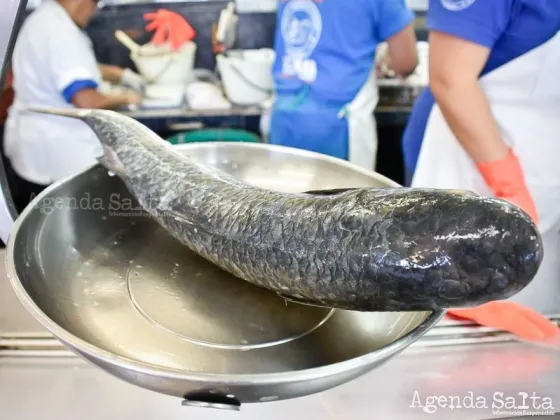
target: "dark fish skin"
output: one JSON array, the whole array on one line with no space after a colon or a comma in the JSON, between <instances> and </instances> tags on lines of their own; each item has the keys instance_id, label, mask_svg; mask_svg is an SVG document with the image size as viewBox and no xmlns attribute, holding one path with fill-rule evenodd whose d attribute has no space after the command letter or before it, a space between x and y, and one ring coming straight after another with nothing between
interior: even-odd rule
<instances>
[{"instance_id":1,"label":"dark fish skin","mask_svg":"<svg viewBox=\"0 0 560 420\"><path fill-rule=\"evenodd\" d=\"M224 173L202 165L181 154L142 124L115 112L95 110L35 110L82 119L93 129L104 146L105 154L101 162L120 177L142 206L172 235L192 250L232 274L251 283L271 290L288 299L309 304L356 311L418 311L473 306L510 297L524 288L535 277L543 256L543 246L537 228L528 215L507 202L458 191L398 188L360 188L344 191L292 194L273 192L249 186Z\"/></svg>"}]
</instances>

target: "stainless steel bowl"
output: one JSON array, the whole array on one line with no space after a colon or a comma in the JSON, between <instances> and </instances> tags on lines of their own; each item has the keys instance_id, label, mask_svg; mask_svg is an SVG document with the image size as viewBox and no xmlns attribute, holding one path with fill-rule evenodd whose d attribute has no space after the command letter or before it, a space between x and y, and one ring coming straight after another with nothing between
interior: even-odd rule
<instances>
[{"instance_id":1,"label":"stainless steel bowl","mask_svg":"<svg viewBox=\"0 0 560 420\"><path fill-rule=\"evenodd\" d=\"M188 405L238 409L241 403L270 401L297 397L325 390L353 379L375 368L396 355L419 338L443 316L443 312L373 313L334 311L286 302L274 294L228 275L195 255L171 237L141 211L120 180L97 165L85 172L53 185L34 200L16 221L7 247L7 265L12 284L19 298L35 318L69 348L104 370L126 381L151 390L179 397ZM249 183L270 189L296 192L326 188L365 186L398 186L382 176L326 156L277 146L237 143L200 143L177 146L185 153L209 165L216 166Z\"/></svg>"}]
</instances>

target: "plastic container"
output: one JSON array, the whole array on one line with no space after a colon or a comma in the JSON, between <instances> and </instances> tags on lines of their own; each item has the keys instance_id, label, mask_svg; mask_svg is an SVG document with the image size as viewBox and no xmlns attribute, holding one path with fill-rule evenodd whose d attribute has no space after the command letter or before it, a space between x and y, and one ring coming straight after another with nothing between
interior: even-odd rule
<instances>
[{"instance_id":1,"label":"plastic container","mask_svg":"<svg viewBox=\"0 0 560 420\"><path fill-rule=\"evenodd\" d=\"M233 50L217 56L217 64L218 68L226 95L231 102L238 105L248 106L259 104L272 96L274 85L272 74L272 68L275 57L275 52L271 49L258 49L256 50Z\"/></svg>"},{"instance_id":2,"label":"plastic container","mask_svg":"<svg viewBox=\"0 0 560 420\"><path fill-rule=\"evenodd\" d=\"M184 132L172 136L167 139L170 143L175 144L202 142L241 142L260 143L261 139L255 134L244 130L227 128L228 129L208 129Z\"/></svg>"},{"instance_id":3,"label":"plastic container","mask_svg":"<svg viewBox=\"0 0 560 420\"><path fill-rule=\"evenodd\" d=\"M197 47L195 43L191 41L182 46L179 50L173 51L167 46L158 46L151 44L142 45L138 50L131 52L131 58L135 64L140 74L147 80L149 84L164 85L171 85L184 86L194 79L193 71L195 55Z\"/></svg>"}]
</instances>

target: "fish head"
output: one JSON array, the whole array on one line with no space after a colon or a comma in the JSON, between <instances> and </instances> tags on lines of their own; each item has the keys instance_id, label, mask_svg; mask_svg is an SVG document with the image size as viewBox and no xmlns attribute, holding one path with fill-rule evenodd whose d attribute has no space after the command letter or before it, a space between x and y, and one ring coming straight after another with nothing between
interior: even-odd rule
<instances>
[{"instance_id":1,"label":"fish head","mask_svg":"<svg viewBox=\"0 0 560 420\"><path fill-rule=\"evenodd\" d=\"M541 236L536 225L528 215L516 206L506 201L485 197L466 191L410 188L361 191L354 193L361 209L374 209L374 229L368 229L376 238L370 250L372 263L364 269L364 294L377 294L376 289L369 290L367 284L376 284L372 279L382 277L380 294L392 299L398 289L395 309L456 308L479 305L494 300L506 299L516 294L528 285L537 273L543 258L543 246ZM406 305L399 303L406 299Z\"/></svg>"},{"instance_id":2,"label":"fish head","mask_svg":"<svg viewBox=\"0 0 560 420\"><path fill-rule=\"evenodd\" d=\"M438 284L438 296L452 307L458 307L463 302L469 302L470 306L494 300L506 299L521 291L534 279L542 262L544 254L542 239L537 226L529 216L518 207L504 200L483 197L470 193L442 192L432 198L442 200L443 205L432 206L432 211L436 212L433 240L434 249L442 250L441 257L449 263L447 269L441 270L443 274Z\"/></svg>"}]
</instances>

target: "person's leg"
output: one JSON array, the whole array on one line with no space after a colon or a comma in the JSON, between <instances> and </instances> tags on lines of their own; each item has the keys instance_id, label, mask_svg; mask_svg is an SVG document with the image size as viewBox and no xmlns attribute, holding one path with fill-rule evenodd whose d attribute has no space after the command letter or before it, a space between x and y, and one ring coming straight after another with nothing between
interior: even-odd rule
<instances>
[{"instance_id":1,"label":"person's leg","mask_svg":"<svg viewBox=\"0 0 560 420\"><path fill-rule=\"evenodd\" d=\"M16 192L13 196L14 204L18 213L21 213L33 199L45 189L48 185L41 185L33 183L24 179L18 175L14 171L14 177L16 180L17 186Z\"/></svg>"},{"instance_id":2,"label":"person's leg","mask_svg":"<svg viewBox=\"0 0 560 420\"><path fill-rule=\"evenodd\" d=\"M406 165L404 165L405 175L405 187L410 187L412 182L413 175L412 171L410 171Z\"/></svg>"},{"instance_id":3,"label":"person's leg","mask_svg":"<svg viewBox=\"0 0 560 420\"><path fill-rule=\"evenodd\" d=\"M21 213L31 200L46 188L46 185L39 185L24 179L16 173L12 166L10 161L4 152L4 126L0 126L0 153L11 196L17 211Z\"/></svg>"}]
</instances>

